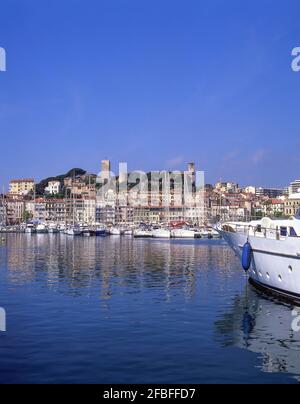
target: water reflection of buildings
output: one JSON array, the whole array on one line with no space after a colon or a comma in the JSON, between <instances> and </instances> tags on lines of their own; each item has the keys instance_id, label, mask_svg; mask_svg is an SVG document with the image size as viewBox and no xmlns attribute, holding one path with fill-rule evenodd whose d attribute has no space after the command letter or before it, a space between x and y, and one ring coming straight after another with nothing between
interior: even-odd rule
<instances>
[{"instance_id":1,"label":"water reflection of buildings","mask_svg":"<svg viewBox=\"0 0 300 404\"><path fill-rule=\"evenodd\" d=\"M243 295L235 297L232 307L228 312L223 314L215 324L216 338L223 346L232 346L249 350L249 351L260 354L262 371L271 373L282 372L293 374L300 381L300 332L296 332L292 330L292 312L293 308L279 303L265 297L257 292L248 284Z\"/></svg>"},{"instance_id":2,"label":"water reflection of buildings","mask_svg":"<svg viewBox=\"0 0 300 404\"><path fill-rule=\"evenodd\" d=\"M9 271L10 281L20 283L38 280L63 293L75 294L100 293L101 300L106 300L111 298L117 289L123 293L131 293L153 288L160 292L160 296L169 299L176 294L181 293L188 298L194 295L197 281L200 277L215 271L217 277L227 277L231 275L234 258L233 254L226 245L216 242L186 241L142 240L129 237L91 238L70 238L58 235L28 235L12 234L7 236L7 264Z\"/></svg>"}]
</instances>

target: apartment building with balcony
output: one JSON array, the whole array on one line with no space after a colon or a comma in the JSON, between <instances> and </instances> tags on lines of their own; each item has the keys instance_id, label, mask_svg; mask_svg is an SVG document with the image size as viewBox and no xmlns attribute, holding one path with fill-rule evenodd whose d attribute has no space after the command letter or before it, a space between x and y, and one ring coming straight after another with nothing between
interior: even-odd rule
<instances>
[{"instance_id":1,"label":"apartment building with balcony","mask_svg":"<svg viewBox=\"0 0 300 404\"><path fill-rule=\"evenodd\" d=\"M29 192L34 190L34 188L35 184L33 179L15 179L10 181L9 188L9 194L22 196L27 195L28 195Z\"/></svg>"},{"instance_id":2,"label":"apartment building with balcony","mask_svg":"<svg viewBox=\"0 0 300 404\"><path fill-rule=\"evenodd\" d=\"M22 197L18 198L20 199L7 199L5 203L6 207L6 223L9 225L15 225L20 224L24 222L25 214L25 203Z\"/></svg>"}]
</instances>

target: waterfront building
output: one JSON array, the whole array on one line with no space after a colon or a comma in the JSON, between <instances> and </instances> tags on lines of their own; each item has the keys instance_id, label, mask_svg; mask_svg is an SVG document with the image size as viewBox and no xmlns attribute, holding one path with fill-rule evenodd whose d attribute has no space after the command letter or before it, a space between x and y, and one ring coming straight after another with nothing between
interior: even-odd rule
<instances>
[{"instance_id":1,"label":"waterfront building","mask_svg":"<svg viewBox=\"0 0 300 404\"><path fill-rule=\"evenodd\" d=\"M66 220L66 203L64 199L44 198L38 198L33 201L26 201L25 206L26 211L31 218L36 221L45 222L43 223L49 222L64 223Z\"/></svg>"},{"instance_id":2,"label":"waterfront building","mask_svg":"<svg viewBox=\"0 0 300 404\"><path fill-rule=\"evenodd\" d=\"M135 223L157 224L158 223L165 220L165 217L163 217L163 211L161 208L157 207L144 206L140 206L135 208L134 208L132 221Z\"/></svg>"},{"instance_id":3,"label":"waterfront building","mask_svg":"<svg viewBox=\"0 0 300 404\"><path fill-rule=\"evenodd\" d=\"M75 223L78 223L83 224L84 222L85 214L85 210L84 199L80 198L79 199L75 199L72 205L74 212Z\"/></svg>"},{"instance_id":4,"label":"waterfront building","mask_svg":"<svg viewBox=\"0 0 300 404\"><path fill-rule=\"evenodd\" d=\"M6 221L8 225L13 225L20 224L24 221L25 211L25 205L24 201L22 197L19 197L19 199L7 199L5 205L6 203Z\"/></svg>"},{"instance_id":5,"label":"waterfront building","mask_svg":"<svg viewBox=\"0 0 300 404\"><path fill-rule=\"evenodd\" d=\"M25 211L28 217L29 219L29 217L33 219L34 217L35 205L35 201L33 200L26 200L24 201L25 207Z\"/></svg>"},{"instance_id":6,"label":"waterfront building","mask_svg":"<svg viewBox=\"0 0 300 404\"><path fill-rule=\"evenodd\" d=\"M96 203L95 214L95 219L96 223L111 225L115 225L116 223L116 210L114 205L105 204L101 203Z\"/></svg>"},{"instance_id":7,"label":"waterfront building","mask_svg":"<svg viewBox=\"0 0 300 404\"><path fill-rule=\"evenodd\" d=\"M123 206L117 205L115 208L115 223L119 225L132 225L135 223L134 216L135 210L139 208L135 207L129 206Z\"/></svg>"},{"instance_id":8,"label":"waterfront building","mask_svg":"<svg viewBox=\"0 0 300 404\"><path fill-rule=\"evenodd\" d=\"M96 199L83 198L83 219L84 223L89 224L94 224L96 220Z\"/></svg>"},{"instance_id":9,"label":"waterfront building","mask_svg":"<svg viewBox=\"0 0 300 404\"><path fill-rule=\"evenodd\" d=\"M46 207L46 200L43 198L38 198L34 201L33 210L33 219L37 221L45 222L47 218Z\"/></svg>"},{"instance_id":10,"label":"waterfront building","mask_svg":"<svg viewBox=\"0 0 300 404\"><path fill-rule=\"evenodd\" d=\"M13 194L21 196L28 195L29 192L34 190L34 188L35 184L33 179L14 179L16 180L11 180L9 186L9 194Z\"/></svg>"},{"instance_id":11,"label":"waterfront building","mask_svg":"<svg viewBox=\"0 0 300 404\"><path fill-rule=\"evenodd\" d=\"M50 198L52 199L47 199L45 200L46 220L47 221L59 223L64 223L66 219L66 203L64 199L56 199Z\"/></svg>"}]
</instances>

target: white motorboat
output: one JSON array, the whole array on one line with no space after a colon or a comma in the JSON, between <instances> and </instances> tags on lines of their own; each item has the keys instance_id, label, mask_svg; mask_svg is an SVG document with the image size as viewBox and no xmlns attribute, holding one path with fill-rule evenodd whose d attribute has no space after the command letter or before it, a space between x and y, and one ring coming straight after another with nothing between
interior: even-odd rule
<instances>
[{"instance_id":1,"label":"white motorboat","mask_svg":"<svg viewBox=\"0 0 300 404\"><path fill-rule=\"evenodd\" d=\"M118 228L112 228L109 230L109 234L112 235L120 236L121 234L121 230Z\"/></svg>"},{"instance_id":2,"label":"white motorboat","mask_svg":"<svg viewBox=\"0 0 300 404\"><path fill-rule=\"evenodd\" d=\"M202 228L201 230L200 228L200 234L201 238L209 238L209 232L206 228Z\"/></svg>"},{"instance_id":3,"label":"white motorboat","mask_svg":"<svg viewBox=\"0 0 300 404\"><path fill-rule=\"evenodd\" d=\"M48 233L48 229L46 225L44 224L38 224L36 227L36 233L39 234L44 234Z\"/></svg>"},{"instance_id":4,"label":"white motorboat","mask_svg":"<svg viewBox=\"0 0 300 404\"><path fill-rule=\"evenodd\" d=\"M215 229L211 228L213 229L209 229L208 232L208 237L210 238L217 239L221 237L219 233Z\"/></svg>"},{"instance_id":5,"label":"white motorboat","mask_svg":"<svg viewBox=\"0 0 300 404\"><path fill-rule=\"evenodd\" d=\"M135 231L134 229L133 236L136 238L148 238L152 237L152 230L146 229L136 229Z\"/></svg>"},{"instance_id":6,"label":"white motorboat","mask_svg":"<svg viewBox=\"0 0 300 404\"><path fill-rule=\"evenodd\" d=\"M171 230L171 237L176 238L195 238L195 231L193 230L181 228L177 228L179 229L175 229Z\"/></svg>"},{"instance_id":7,"label":"white motorboat","mask_svg":"<svg viewBox=\"0 0 300 404\"><path fill-rule=\"evenodd\" d=\"M125 229L124 231L124 235L128 236L132 236L133 234L133 230L131 229Z\"/></svg>"},{"instance_id":8,"label":"white motorboat","mask_svg":"<svg viewBox=\"0 0 300 404\"><path fill-rule=\"evenodd\" d=\"M84 237L88 237L95 236L95 231L89 228L84 228L81 233Z\"/></svg>"},{"instance_id":9,"label":"white motorboat","mask_svg":"<svg viewBox=\"0 0 300 404\"><path fill-rule=\"evenodd\" d=\"M74 227L70 227L72 228L68 228L66 231L66 234L70 236L77 236L82 234L82 230L80 228Z\"/></svg>"},{"instance_id":10,"label":"white motorboat","mask_svg":"<svg viewBox=\"0 0 300 404\"><path fill-rule=\"evenodd\" d=\"M300 209L296 216L286 220L273 220L267 217L257 221L252 221L247 223L239 222L227 222L219 224L216 229L223 237L241 259L243 268L249 273L250 282L257 287L293 300L300 301Z\"/></svg>"},{"instance_id":11,"label":"white motorboat","mask_svg":"<svg viewBox=\"0 0 300 404\"><path fill-rule=\"evenodd\" d=\"M66 232L66 226L64 224L60 224L58 227L58 231L63 234L67 233Z\"/></svg>"},{"instance_id":12,"label":"white motorboat","mask_svg":"<svg viewBox=\"0 0 300 404\"><path fill-rule=\"evenodd\" d=\"M59 232L57 228L49 228L48 230L49 234L57 234Z\"/></svg>"},{"instance_id":13,"label":"white motorboat","mask_svg":"<svg viewBox=\"0 0 300 404\"><path fill-rule=\"evenodd\" d=\"M51 234L57 234L59 231L57 225L53 223L52 223L50 224L49 224L48 228L48 232Z\"/></svg>"},{"instance_id":14,"label":"white motorboat","mask_svg":"<svg viewBox=\"0 0 300 404\"><path fill-rule=\"evenodd\" d=\"M161 228L159 229L154 229L152 232L152 237L157 238L170 238L171 236L171 231L168 229Z\"/></svg>"},{"instance_id":15,"label":"white motorboat","mask_svg":"<svg viewBox=\"0 0 300 404\"><path fill-rule=\"evenodd\" d=\"M32 224L27 224L26 228L25 229L25 233L29 234L33 234L36 233L36 229L34 225Z\"/></svg>"}]
</instances>

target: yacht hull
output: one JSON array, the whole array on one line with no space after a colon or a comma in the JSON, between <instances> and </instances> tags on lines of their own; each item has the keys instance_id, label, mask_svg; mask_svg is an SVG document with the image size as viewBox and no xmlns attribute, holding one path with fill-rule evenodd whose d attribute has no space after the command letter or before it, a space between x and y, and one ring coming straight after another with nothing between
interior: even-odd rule
<instances>
[{"instance_id":1,"label":"yacht hull","mask_svg":"<svg viewBox=\"0 0 300 404\"><path fill-rule=\"evenodd\" d=\"M121 230L117 229L112 229L109 231L110 235L115 236L120 236L121 234Z\"/></svg>"},{"instance_id":2,"label":"yacht hull","mask_svg":"<svg viewBox=\"0 0 300 404\"><path fill-rule=\"evenodd\" d=\"M75 229L71 229L67 230L66 234L69 236L78 236L82 234L82 231Z\"/></svg>"},{"instance_id":3,"label":"yacht hull","mask_svg":"<svg viewBox=\"0 0 300 404\"><path fill-rule=\"evenodd\" d=\"M195 232L191 230L183 229L175 229L171 231L171 237L176 238L195 238Z\"/></svg>"},{"instance_id":4,"label":"yacht hull","mask_svg":"<svg viewBox=\"0 0 300 404\"><path fill-rule=\"evenodd\" d=\"M251 236L247 237L247 234L233 233L221 230L220 233L241 260L242 254L242 248L248 239L252 249L251 265L248 272L251 283L257 287L264 290L291 300L300 300L300 238L290 238L283 240L270 239Z\"/></svg>"},{"instance_id":5,"label":"yacht hull","mask_svg":"<svg viewBox=\"0 0 300 404\"><path fill-rule=\"evenodd\" d=\"M144 230L146 231L142 230L137 230L133 233L135 239L136 238L152 238L152 232L150 231Z\"/></svg>"},{"instance_id":6,"label":"yacht hull","mask_svg":"<svg viewBox=\"0 0 300 404\"><path fill-rule=\"evenodd\" d=\"M171 236L171 234L170 230L160 229L156 229L158 230L153 230L152 233L152 237L157 238L168 238L168 240Z\"/></svg>"},{"instance_id":7,"label":"yacht hull","mask_svg":"<svg viewBox=\"0 0 300 404\"><path fill-rule=\"evenodd\" d=\"M100 237L106 237L108 234L109 233L105 230L99 229L101 230L95 230L95 236Z\"/></svg>"},{"instance_id":8,"label":"yacht hull","mask_svg":"<svg viewBox=\"0 0 300 404\"><path fill-rule=\"evenodd\" d=\"M26 234L32 234L36 233L36 230L32 228L26 228L25 231Z\"/></svg>"}]
</instances>

